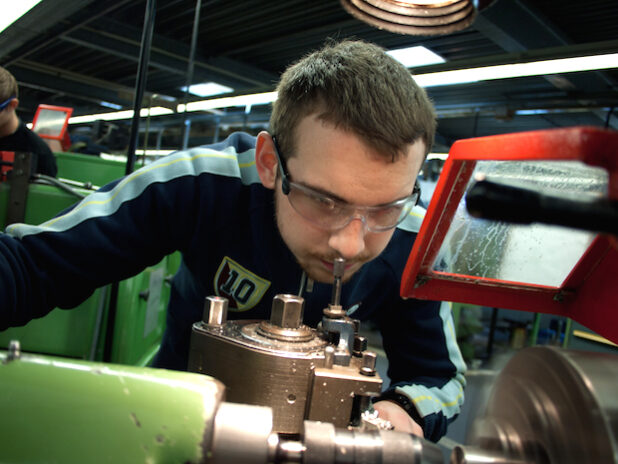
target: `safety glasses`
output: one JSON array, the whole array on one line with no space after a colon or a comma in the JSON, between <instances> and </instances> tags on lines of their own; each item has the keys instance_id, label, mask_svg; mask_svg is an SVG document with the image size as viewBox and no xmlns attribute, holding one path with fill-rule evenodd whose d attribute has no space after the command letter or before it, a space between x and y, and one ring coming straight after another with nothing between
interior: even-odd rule
<instances>
[{"instance_id":1,"label":"safety glasses","mask_svg":"<svg viewBox=\"0 0 618 464\"><path fill-rule=\"evenodd\" d=\"M344 228L354 219L360 219L369 231L376 232L383 232L393 228L402 222L418 202L420 195L420 187L416 182L411 195L387 204L374 206L358 206L332 197L307 186L292 181L286 165L274 136L272 136L282 182L281 187L283 192L287 197L294 210L303 217L322 229L333 231Z\"/></svg>"},{"instance_id":2,"label":"safety glasses","mask_svg":"<svg viewBox=\"0 0 618 464\"><path fill-rule=\"evenodd\" d=\"M9 98L1 103L0 104L0 111L2 111L9 105L11 101L15 99L16 97L13 96Z\"/></svg>"}]
</instances>

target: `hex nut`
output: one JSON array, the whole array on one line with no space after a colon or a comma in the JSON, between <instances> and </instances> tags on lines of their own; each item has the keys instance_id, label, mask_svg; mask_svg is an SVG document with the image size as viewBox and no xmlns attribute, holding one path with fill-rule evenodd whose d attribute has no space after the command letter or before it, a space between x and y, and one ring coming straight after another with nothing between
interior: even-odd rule
<instances>
[{"instance_id":1,"label":"hex nut","mask_svg":"<svg viewBox=\"0 0 618 464\"><path fill-rule=\"evenodd\" d=\"M275 326L283 328L290 328L294 329L299 328L302 324L304 304L304 299L298 296L285 294L279 294L274 297L271 312L270 323Z\"/></svg>"}]
</instances>

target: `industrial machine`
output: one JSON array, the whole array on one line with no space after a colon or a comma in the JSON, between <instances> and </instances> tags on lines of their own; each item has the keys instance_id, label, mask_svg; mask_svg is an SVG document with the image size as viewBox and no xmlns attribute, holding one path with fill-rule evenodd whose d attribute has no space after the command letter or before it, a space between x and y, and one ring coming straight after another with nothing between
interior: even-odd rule
<instances>
[{"instance_id":1,"label":"industrial machine","mask_svg":"<svg viewBox=\"0 0 618 464\"><path fill-rule=\"evenodd\" d=\"M217 297L207 297L203 320L193 325L188 373L90 362L22 353L18 341L0 354L0 462L169 462L349 464L354 463L443 463L445 458L437 444L394 430L371 409L371 398L381 390L382 381L375 371L375 356L358 333L359 325L340 305L342 260L334 266L333 296L317 329L303 325L303 299L294 295L276 295L269 321L227 321L227 300ZM590 190L595 203L606 190L610 201L600 201L602 215L611 219L618 196L618 134L587 128L464 142L453 149L404 274L401 296L434 298L441 290L450 299L483 303L498 302L517 309L542 310L572 316L616 342L615 310L618 306L615 288L618 265L618 245L609 219L609 231L591 221L593 232L580 239L568 267L542 283L513 278L512 250L522 243L515 231L501 229L504 240L484 245L488 255L483 272L475 274L463 248L455 248L457 233L466 232L468 241L496 234L480 234L477 225L463 227L455 215L471 180L476 160L469 151L473 151L487 162L506 149L503 161L527 157L543 163L534 165L547 185L554 185L557 174L572 178L573 170L560 164L558 170L544 164L550 152L563 141L561 156L605 167L609 173L562 184ZM563 350L544 346L523 349L514 355L497 377L485 404L470 428L466 443L452 449L451 464L493 464L618 463L618 355ZM490 173L493 180L508 177L500 165ZM478 209L478 199L468 203Z\"/></svg>"},{"instance_id":2,"label":"industrial machine","mask_svg":"<svg viewBox=\"0 0 618 464\"><path fill-rule=\"evenodd\" d=\"M203 321L194 324L189 369L217 376L101 364L22 354L18 341L12 342L7 353L0 353L0 396L3 400L0 436L7 443L0 451L1 462L46 462L50 456L59 463L82 462L86 452L91 462L125 462L302 463L442 463L442 452L438 446L415 436L393 430L389 422L379 418L371 405L371 397L380 393L382 381L375 371L376 355L366 349L368 344L358 333L359 322L348 317L339 302L345 261L340 259L335 262L333 296L318 330L302 325L303 299L293 295L278 295L274 298L270 321L226 321L227 299L209 296ZM72 411L70 423L57 428L66 411ZM28 437L29 447L23 448L24 437Z\"/></svg>"},{"instance_id":3,"label":"industrial machine","mask_svg":"<svg viewBox=\"0 0 618 464\"><path fill-rule=\"evenodd\" d=\"M97 363L21 353L19 342L12 342L7 352L0 352L0 459L6 463L51 462L76 463L80 462L223 463L254 464L298 463L313 464L388 463L443 464L443 453L437 445L415 436L393 430L371 410L362 375L373 376L371 362L353 362L356 358L344 349L346 341L332 345L322 338L328 331L314 335L312 348L298 352L291 351L286 340L274 350L275 339L260 340L257 330L291 319L300 305L297 296L276 296L270 323L224 323L225 303L219 299L211 299L207 320L194 326L194 350L210 348L220 355L222 345L235 354L218 361L239 361L259 393L243 397L250 402L270 405L245 404L225 401L238 393L212 377L200 374ZM615 386L618 375L618 356L563 350L551 347L532 347L518 352L498 376L483 414L474 422L467 446L456 446L451 455L451 464L499 464L604 463L618 462L618 398ZM192 366L199 370L205 358L192 352ZM290 394L306 394L297 408ZM287 409L276 397L281 396L290 404ZM286 328L282 329L304 331L304 327ZM233 381L234 375L220 371ZM242 390L255 390L244 384ZM379 385L377 378L371 386Z\"/></svg>"},{"instance_id":4,"label":"industrial machine","mask_svg":"<svg viewBox=\"0 0 618 464\"><path fill-rule=\"evenodd\" d=\"M208 374L222 381L227 387L227 399L234 402L267 406L273 409L274 430L281 433L300 434L305 419L332 423L341 428L370 419L361 408L370 406L370 396L378 396L381 390L382 380L376 372L376 353L367 350L367 341L358 334L359 321L349 318L340 304L341 281L345 267L344 259L338 258L334 265L334 283L332 301L325 310L319 329L313 329L303 325L303 298L292 295L278 295L274 298L270 321L226 321L227 300L220 297L209 297L203 321L194 324L188 370Z\"/></svg>"},{"instance_id":5,"label":"industrial machine","mask_svg":"<svg viewBox=\"0 0 618 464\"><path fill-rule=\"evenodd\" d=\"M14 342L8 352L0 352L0 401L2 405L0 420L0 460L5 463L46 462L79 463L85 462L216 463L304 463L309 464L342 463L442 463L442 454L436 445L408 434L366 426L353 429L339 428L328 422L304 421L300 435L293 438L274 431L272 408L224 402L225 389L222 383L211 377L200 374L76 361L59 358L21 354L18 345Z\"/></svg>"}]
</instances>

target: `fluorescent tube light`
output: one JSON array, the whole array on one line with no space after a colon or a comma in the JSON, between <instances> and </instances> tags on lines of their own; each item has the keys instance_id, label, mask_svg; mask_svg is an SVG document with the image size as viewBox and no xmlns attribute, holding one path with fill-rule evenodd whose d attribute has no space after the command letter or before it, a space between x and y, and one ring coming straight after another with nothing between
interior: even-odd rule
<instances>
[{"instance_id":1,"label":"fluorescent tube light","mask_svg":"<svg viewBox=\"0 0 618 464\"><path fill-rule=\"evenodd\" d=\"M415 80L421 87L428 87L469 83L488 80L505 79L519 77L537 76L616 68L618 67L618 53L548 60L523 63L509 64L431 73L414 75Z\"/></svg>"},{"instance_id":2,"label":"fluorescent tube light","mask_svg":"<svg viewBox=\"0 0 618 464\"><path fill-rule=\"evenodd\" d=\"M2 2L2 13L0 16L0 33L17 20L24 15L40 2L42 0L8 0Z\"/></svg>"},{"instance_id":3,"label":"fluorescent tube light","mask_svg":"<svg viewBox=\"0 0 618 464\"><path fill-rule=\"evenodd\" d=\"M513 78L518 77L597 70L602 69L618 68L618 53L610 54L580 57L501 65L441 72L420 74L414 76L415 81L422 87L429 87L443 85L450 85L488 80ZM188 103L186 111L198 111L237 106L245 106L271 103L276 100L276 92L268 92L266 93L230 97L226 97ZM178 112L184 112L184 105L179 105Z\"/></svg>"},{"instance_id":4,"label":"fluorescent tube light","mask_svg":"<svg viewBox=\"0 0 618 464\"><path fill-rule=\"evenodd\" d=\"M202 97L212 96L231 92L235 89L213 82L203 82L205 83L196 84L189 86L189 93ZM187 90L187 85L180 88L183 92Z\"/></svg>"},{"instance_id":5,"label":"fluorescent tube light","mask_svg":"<svg viewBox=\"0 0 618 464\"><path fill-rule=\"evenodd\" d=\"M90 122L98 120L104 120L108 121L113 120L132 119L134 112L133 110L125 110L127 111L122 111L79 116L74 116L69 119L69 124L74 124ZM172 114L173 110L163 107L154 107L149 109L144 107L140 112L140 117L147 117L150 113L150 116L156 116L168 114Z\"/></svg>"},{"instance_id":6,"label":"fluorescent tube light","mask_svg":"<svg viewBox=\"0 0 618 464\"><path fill-rule=\"evenodd\" d=\"M184 103L178 106L178 111L181 112L201 111L220 108L258 105L271 103L277 99L277 91L263 93L219 98L193 102L186 104L186 111Z\"/></svg>"},{"instance_id":7,"label":"fluorescent tube light","mask_svg":"<svg viewBox=\"0 0 618 464\"><path fill-rule=\"evenodd\" d=\"M517 115L531 115L548 114L550 111L546 109L530 109L524 110L526 109L522 110L519 110L515 111L516 116Z\"/></svg>"},{"instance_id":8,"label":"fluorescent tube light","mask_svg":"<svg viewBox=\"0 0 618 464\"><path fill-rule=\"evenodd\" d=\"M387 51L387 54L403 64L404 66L409 68L413 67L417 67L434 64L444 63L445 61L442 57L423 46L414 46L405 48Z\"/></svg>"},{"instance_id":9,"label":"fluorescent tube light","mask_svg":"<svg viewBox=\"0 0 618 464\"><path fill-rule=\"evenodd\" d=\"M102 101L101 102L100 100L99 105L113 109L118 110L122 109L122 105L115 104L110 102Z\"/></svg>"},{"instance_id":10,"label":"fluorescent tube light","mask_svg":"<svg viewBox=\"0 0 618 464\"><path fill-rule=\"evenodd\" d=\"M415 81L422 87L427 87L475 82L488 80L505 79L518 77L548 75L554 74L587 71L618 68L618 53L608 54L510 64L431 73L419 74L414 76ZM238 107L267 104L274 102L277 97L277 91L263 93L217 98L192 102L186 105L182 104L177 107L178 112L206 111L230 107ZM74 116L68 120L71 124L95 121L99 119L104 120L130 119L133 115L133 110L82 116ZM174 113L169 108L155 107L150 110L152 116ZM142 109L140 116L144 117L148 115L148 109Z\"/></svg>"}]
</instances>

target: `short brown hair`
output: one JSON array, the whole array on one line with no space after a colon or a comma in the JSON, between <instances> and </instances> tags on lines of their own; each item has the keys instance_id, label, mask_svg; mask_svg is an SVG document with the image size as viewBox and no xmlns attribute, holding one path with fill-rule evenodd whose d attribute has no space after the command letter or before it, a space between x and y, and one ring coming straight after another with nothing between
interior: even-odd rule
<instances>
[{"instance_id":1,"label":"short brown hair","mask_svg":"<svg viewBox=\"0 0 618 464\"><path fill-rule=\"evenodd\" d=\"M422 139L428 153L433 143L436 125L435 110L424 89L418 86L407 69L387 54L383 48L367 42L346 40L338 43L329 43L323 48L306 56L288 68L282 75L277 89L278 97L274 104L270 120L270 130L276 137L282 152L290 156L295 150L295 131L302 118L318 112L318 117L342 129L353 132L359 136L371 147L395 159L403 153L407 145Z\"/></svg>"},{"instance_id":2,"label":"short brown hair","mask_svg":"<svg viewBox=\"0 0 618 464\"><path fill-rule=\"evenodd\" d=\"M18 97L18 87L17 82L13 75L3 67L0 67L0 102L4 101L12 97Z\"/></svg>"}]
</instances>

